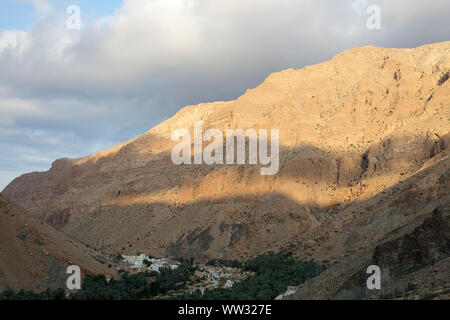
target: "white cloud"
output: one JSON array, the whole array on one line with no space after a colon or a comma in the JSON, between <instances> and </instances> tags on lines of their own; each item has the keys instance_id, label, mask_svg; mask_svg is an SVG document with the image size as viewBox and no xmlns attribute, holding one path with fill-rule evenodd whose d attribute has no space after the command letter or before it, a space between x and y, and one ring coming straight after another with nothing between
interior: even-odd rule
<instances>
[{"instance_id":1,"label":"white cloud","mask_svg":"<svg viewBox=\"0 0 450 320\"><path fill-rule=\"evenodd\" d=\"M351 5L352 10L354 11L358 14L362 16L363 15L365 15L369 6L373 1L374 0L355 0Z\"/></svg>"},{"instance_id":2,"label":"white cloud","mask_svg":"<svg viewBox=\"0 0 450 320\"><path fill-rule=\"evenodd\" d=\"M0 33L0 57L4 55L12 55L12 58L16 59L19 61L23 62L22 58L24 53L30 49L32 42L31 44L32 39L30 35L23 31L13 31L7 30Z\"/></svg>"},{"instance_id":3,"label":"white cloud","mask_svg":"<svg viewBox=\"0 0 450 320\"><path fill-rule=\"evenodd\" d=\"M438 15L444 17L450 6L447 0L436 0L431 6L420 1L381 1L359 0L355 1L267 0L217 0L213 1L197 0L154 0L150 1L126 0L121 8L112 17L103 17L79 31L65 29L64 14L53 15L39 23L32 34L8 31L0 34L0 66L4 71L0 78L3 85L10 86L23 94L38 95L52 91L56 94L86 95L102 97L108 94L151 96L166 94L167 82L183 80L191 74L195 84L196 78L210 79L215 83L219 78L228 81L238 73L243 76L239 69L245 69L244 77L254 80L254 70L261 69L261 65L267 66L266 74L273 68L292 65L297 66L327 58L341 50L356 45L379 41L379 35L367 31L365 21L366 7L374 2L382 8L383 25L415 26L418 16ZM396 30L386 30L385 41L387 45L394 41L389 33ZM37 0L36 5L47 8L49 2ZM159 90L148 90L149 85ZM40 9L45 12L53 12L48 9ZM431 18L427 23L434 24Z\"/></svg>"},{"instance_id":4,"label":"white cloud","mask_svg":"<svg viewBox=\"0 0 450 320\"><path fill-rule=\"evenodd\" d=\"M46 0L31 0L34 7L37 13L42 17L46 17L53 13L55 11L51 4Z\"/></svg>"}]
</instances>

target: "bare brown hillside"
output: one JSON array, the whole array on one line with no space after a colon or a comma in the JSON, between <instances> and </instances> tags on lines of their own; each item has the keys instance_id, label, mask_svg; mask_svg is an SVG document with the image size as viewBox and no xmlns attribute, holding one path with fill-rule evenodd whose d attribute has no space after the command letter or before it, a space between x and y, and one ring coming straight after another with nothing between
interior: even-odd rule
<instances>
[{"instance_id":1,"label":"bare brown hillside","mask_svg":"<svg viewBox=\"0 0 450 320\"><path fill-rule=\"evenodd\" d=\"M0 292L9 288L16 290L23 289L39 291L47 289L65 288L66 279L69 275L65 273L69 265L79 265L84 275L88 273L93 274L99 273L113 275L114 271L100 262L100 258L96 252L72 241L60 232L34 218L29 217L25 211L17 206L0 194Z\"/></svg>"},{"instance_id":2,"label":"bare brown hillside","mask_svg":"<svg viewBox=\"0 0 450 320\"><path fill-rule=\"evenodd\" d=\"M411 230L421 224L427 215L438 206L449 202L449 184L450 80L450 41L412 49L358 48L341 53L330 61L296 70L291 69L272 74L260 85L233 101L208 103L183 108L171 118L131 141L85 158L56 160L49 171L26 174L16 179L4 190L4 194L25 207L37 217L52 224L77 239L107 252L144 252L157 256L194 256L200 261L212 258L243 258L271 250L287 248L306 258L311 258L331 264L345 262L346 270L357 270L370 259L378 241L386 241L393 230ZM171 133L178 128L192 128L194 120L202 120L205 128L280 129L280 172L273 176L261 176L258 167L247 165L173 165L169 153L176 142L170 141Z\"/></svg>"}]
</instances>

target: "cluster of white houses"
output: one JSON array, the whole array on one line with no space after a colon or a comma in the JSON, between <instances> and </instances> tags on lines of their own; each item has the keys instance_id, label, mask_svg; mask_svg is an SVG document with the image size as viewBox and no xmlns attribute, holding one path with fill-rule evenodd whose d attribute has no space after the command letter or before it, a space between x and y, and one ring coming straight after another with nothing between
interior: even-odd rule
<instances>
[{"instance_id":1,"label":"cluster of white houses","mask_svg":"<svg viewBox=\"0 0 450 320\"><path fill-rule=\"evenodd\" d=\"M205 290L209 290L217 288L231 288L233 284L241 281L254 273L248 272L235 268L214 266L204 265L200 265L198 270L196 270L193 276L194 281L187 285L187 290L190 292L194 292L198 290L203 294ZM154 271L159 273L161 268L169 268L173 270L179 267L179 262L165 258L152 258L144 254L136 256L122 255L122 263L131 269L135 269L137 271L143 271L143 269Z\"/></svg>"},{"instance_id":2,"label":"cluster of white houses","mask_svg":"<svg viewBox=\"0 0 450 320\"><path fill-rule=\"evenodd\" d=\"M161 268L169 268L173 270L179 267L179 263L175 261L170 261L165 258L158 258L160 259L151 258L144 254L138 256L134 256L122 255L123 262L131 265L131 268L146 268L149 270L159 272Z\"/></svg>"}]
</instances>

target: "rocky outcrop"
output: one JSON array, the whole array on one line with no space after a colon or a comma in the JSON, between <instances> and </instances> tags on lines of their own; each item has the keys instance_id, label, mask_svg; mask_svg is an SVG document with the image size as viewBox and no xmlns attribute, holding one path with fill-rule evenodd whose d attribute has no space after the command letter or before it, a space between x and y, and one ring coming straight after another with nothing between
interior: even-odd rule
<instances>
[{"instance_id":1,"label":"rocky outcrop","mask_svg":"<svg viewBox=\"0 0 450 320\"><path fill-rule=\"evenodd\" d=\"M385 270L394 276L403 273L411 268L420 268L433 263L439 260L450 256L450 207L445 208L438 208L433 211L430 216L426 218L423 224L410 233L398 239L390 241L378 246L375 251L372 262L377 265L383 266Z\"/></svg>"},{"instance_id":2,"label":"rocky outcrop","mask_svg":"<svg viewBox=\"0 0 450 320\"><path fill-rule=\"evenodd\" d=\"M287 299L353 299L405 297L406 294L415 294L411 298L422 298L431 294L444 299L449 286L450 258L446 257L444 248L448 245L448 205L450 201L450 161L445 150L440 156L445 158L435 157L429 160L416 174L363 203L347 207L338 214L333 216L334 220L328 218L325 222L329 227L322 226L316 229L317 234L339 223L342 230L336 229L335 233L328 236L330 240L325 240L325 236L316 235L316 239L323 239L322 244L315 254L329 267L322 274L300 286L298 292ZM380 262L382 273L382 291L370 291L366 289L366 281L369 276L366 272L367 267ZM353 212L362 208L371 210L358 215ZM438 226L442 212L445 222ZM411 291L407 288L417 287L420 289ZM411 257L417 257L417 262L412 262ZM302 250L309 250L305 243ZM436 261L430 257L440 258ZM398 224L398 228L391 227ZM418 261L425 261L421 265Z\"/></svg>"},{"instance_id":3,"label":"rocky outcrop","mask_svg":"<svg viewBox=\"0 0 450 320\"><path fill-rule=\"evenodd\" d=\"M369 276L364 268L348 279L337 293L335 298L356 299L365 299L371 297L395 297L400 298L405 292L399 290L395 284L401 280L401 278L410 273L418 273L418 271L428 266L436 264L439 260L444 260L450 257L450 207L437 208L427 217L423 223L411 232L393 240L388 241L378 245L375 249L372 259L369 264L379 266L381 271L382 288L379 290L367 290L366 281ZM435 271L443 274L445 281L440 283L444 289L450 289L450 270L446 267ZM415 289L422 285L421 277L416 276L411 283ZM394 287L397 291L393 290Z\"/></svg>"}]
</instances>

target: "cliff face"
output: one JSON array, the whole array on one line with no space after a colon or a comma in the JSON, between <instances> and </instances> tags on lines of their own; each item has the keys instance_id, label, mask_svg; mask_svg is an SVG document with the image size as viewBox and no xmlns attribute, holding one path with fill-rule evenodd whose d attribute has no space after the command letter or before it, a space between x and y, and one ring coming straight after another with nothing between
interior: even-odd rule
<instances>
[{"instance_id":1,"label":"cliff face","mask_svg":"<svg viewBox=\"0 0 450 320\"><path fill-rule=\"evenodd\" d=\"M341 261L337 265L333 265L323 273L317 277L300 286L296 293L286 299L432 299L436 298L449 299L450 295L450 208L448 204L437 208L426 214L424 220L411 230L416 223L407 224L393 231L380 240L373 250L369 250L371 255L360 253ZM370 275L366 272L369 265L379 266L381 273L381 290L368 290L366 284Z\"/></svg>"},{"instance_id":2,"label":"cliff face","mask_svg":"<svg viewBox=\"0 0 450 320\"><path fill-rule=\"evenodd\" d=\"M99 257L94 251L74 242L61 233L29 216L24 210L17 206L0 194L0 292L9 288L16 290L22 289L39 291L47 289L65 288L66 279L69 275L65 273L69 265L78 265L81 269L82 275L99 273L113 275L114 271L99 262Z\"/></svg>"},{"instance_id":3,"label":"cliff face","mask_svg":"<svg viewBox=\"0 0 450 320\"><path fill-rule=\"evenodd\" d=\"M412 232L402 237L382 244L377 247L374 253L373 260L374 264L388 267L389 273L394 276L404 272L413 267L419 268L431 264L439 260L450 256L450 207L445 208L437 208L427 217L422 225L418 227Z\"/></svg>"},{"instance_id":4,"label":"cliff face","mask_svg":"<svg viewBox=\"0 0 450 320\"><path fill-rule=\"evenodd\" d=\"M266 251L287 248L302 257L334 262L357 256L359 262L367 260L378 242L391 232L405 226L416 227L431 210L448 201L450 118L450 41L412 49L359 48L344 52L327 62L297 70L291 69L272 74L257 88L249 90L235 101L209 103L185 107L171 118L131 141L82 159L63 159L55 161L48 172L26 174L16 179L4 190L4 194L31 211L33 215L52 224L74 237L108 252L144 252L159 256L193 256L200 260L215 258L241 258L257 255ZM280 170L276 176L261 176L259 167L250 165L174 165L169 155L175 144L170 138L174 130L187 127L192 133L195 120L203 120L203 129L214 128L221 130L231 128L280 129Z\"/></svg>"},{"instance_id":5,"label":"cliff face","mask_svg":"<svg viewBox=\"0 0 450 320\"><path fill-rule=\"evenodd\" d=\"M425 292L433 297L450 296L450 270L449 266L450 260L450 206L434 209L420 226L416 227L413 231L395 239L384 242L376 247L370 265L380 266L383 290L368 291L365 285L368 275L365 268L348 279L336 294L336 298L366 298L370 297L387 298L407 298L417 295Z\"/></svg>"}]
</instances>

